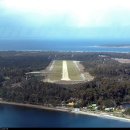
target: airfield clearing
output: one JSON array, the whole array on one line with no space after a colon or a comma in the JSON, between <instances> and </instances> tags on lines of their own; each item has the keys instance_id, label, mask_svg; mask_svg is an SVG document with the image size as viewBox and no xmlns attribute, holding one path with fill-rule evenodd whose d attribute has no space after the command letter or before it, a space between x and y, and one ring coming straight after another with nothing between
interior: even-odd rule
<instances>
[{"instance_id":1,"label":"airfield clearing","mask_svg":"<svg viewBox=\"0 0 130 130\"><path fill-rule=\"evenodd\" d=\"M69 76L71 80L76 81L82 80L80 74L80 72L76 66L73 61L67 61L68 70Z\"/></svg>"},{"instance_id":2,"label":"airfield clearing","mask_svg":"<svg viewBox=\"0 0 130 130\"><path fill-rule=\"evenodd\" d=\"M80 63L79 61L63 60L64 61L60 60L56 60L50 63L52 64L49 65L48 74L46 77L47 78L43 81L50 82L64 84L70 84L83 82L90 81L94 79L95 78L88 73L89 72L84 72L84 68L83 67Z\"/></svg>"},{"instance_id":3,"label":"airfield clearing","mask_svg":"<svg viewBox=\"0 0 130 130\"><path fill-rule=\"evenodd\" d=\"M47 78L48 76L49 81L55 81L53 82L61 80L62 74L62 61L58 60L54 61L56 62L53 62L50 68L51 68L49 72ZM52 68L52 66L53 66L53 67Z\"/></svg>"},{"instance_id":4,"label":"airfield clearing","mask_svg":"<svg viewBox=\"0 0 130 130\"><path fill-rule=\"evenodd\" d=\"M117 58L111 58L121 63L130 63L130 59Z\"/></svg>"},{"instance_id":5,"label":"airfield clearing","mask_svg":"<svg viewBox=\"0 0 130 130\"><path fill-rule=\"evenodd\" d=\"M43 82L48 82L62 84L73 84L77 83L86 82L90 81L94 79L95 78L88 73L90 72L84 72L84 68L82 64L81 65L80 61L64 60L55 60L51 62L48 67L44 70L34 72L30 72L26 74L31 74L44 76L44 78Z\"/></svg>"}]
</instances>

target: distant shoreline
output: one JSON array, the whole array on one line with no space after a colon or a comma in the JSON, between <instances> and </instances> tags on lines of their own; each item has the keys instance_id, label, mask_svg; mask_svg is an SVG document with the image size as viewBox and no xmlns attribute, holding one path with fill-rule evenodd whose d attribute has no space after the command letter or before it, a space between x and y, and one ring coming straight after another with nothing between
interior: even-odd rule
<instances>
[{"instance_id":1,"label":"distant shoreline","mask_svg":"<svg viewBox=\"0 0 130 130\"><path fill-rule=\"evenodd\" d=\"M120 53L123 54L121 53L127 54L125 53L130 53L130 51L113 51L109 50L111 51L97 50L98 51L94 50L96 51L91 51L85 50L87 51L82 50L78 51L79 50L0 50L0 52L26 52L33 53L42 52L40 53L45 52L55 52L53 53L57 52L70 53L68 52L75 53ZM110 48L124 48L122 47L107 47ZM100 48L108 48L106 47L100 46Z\"/></svg>"},{"instance_id":2,"label":"distant shoreline","mask_svg":"<svg viewBox=\"0 0 130 130\"><path fill-rule=\"evenodd\" d=\"M22 103L10 102L4 101L0 101L0 104L12 105L17 106L26 107L31 108L35 108L45 110L59 111L63 112L67 112L75 114L79 114L93 116L101 118L111 119L121 121L130 122L130 119L121 117L119 117L107 114L108 113L99 112L101 113L96 113L88 111L87 112L85 111L81 111L81 110L77 112L73 111L72 108L60 107L48 107L40 105L26 104Z\"/></svg>"},{"instance_id":3,"label":"distant shoreline","mask_svg":"<svg viewBox=\"0 0 130 130\"><path fill-rule=\"evenodd\" d=\"M130 48L130 46L113 46L115 45L111 46L110 45L108 46L104 45L102 46L97 46L97 47L110 48Z\"/></svg>"}]
</instances>

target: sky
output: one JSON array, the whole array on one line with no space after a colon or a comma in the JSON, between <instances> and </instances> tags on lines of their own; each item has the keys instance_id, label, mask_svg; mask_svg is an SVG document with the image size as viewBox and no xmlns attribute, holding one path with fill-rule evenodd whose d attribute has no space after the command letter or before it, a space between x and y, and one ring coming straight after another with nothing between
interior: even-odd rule
<instances>
[{"instance_id":1,"label":"sky","mask_svg":"<svg viewBox=\"0 0 130 130\"><path fill-rule=\"evenodd\" d=\"M27 39L25 38L32 39L72 39L98 39L102 40L107 39L117 39L130 40L130 0L0 0L0 39Z\"/></svg>"}]
</instances>

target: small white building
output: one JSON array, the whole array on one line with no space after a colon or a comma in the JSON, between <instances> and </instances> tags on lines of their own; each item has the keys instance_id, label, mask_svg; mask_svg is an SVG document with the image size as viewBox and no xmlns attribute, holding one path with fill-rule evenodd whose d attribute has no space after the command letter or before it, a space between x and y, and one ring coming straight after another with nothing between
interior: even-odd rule
<instances>
[{"instance_id":1,"label":"small white building","mask_svg":"<svg viewBox=\"0 0 130 130\"><path fill-rule=\"evenodd\" d=\"M92 104L92 107L96 107L97 105L96 104Z\"/></svg>"},{"instance_id":2,"label":"small white building","mask_svg":"<svg viewBox=\"0 0 130 130\"><path fill-rule=\"evenodd\" d=\"M95 109L96 111L98 108L98 106L96 106Z\"/></svg>"},{"instance_id":3,"label":"small white building","mask_svg":"<svg viewBox=\"0 0 130 130\"><path fill-rule=\"evenodd\" d=\"M81 110L78 108L74 108L73 111L75 112L79 112Z\"/></svg>"},{"instance_id":4,"label":"small white building","mask_svg":"<svg viewBox=\"0 0 130 130\"><path fill-rule=\"evenodd\" d=\"M110 108L105 108L105 111L113 111L115 109L112 107Z\"/></svg>"}]
</instances>

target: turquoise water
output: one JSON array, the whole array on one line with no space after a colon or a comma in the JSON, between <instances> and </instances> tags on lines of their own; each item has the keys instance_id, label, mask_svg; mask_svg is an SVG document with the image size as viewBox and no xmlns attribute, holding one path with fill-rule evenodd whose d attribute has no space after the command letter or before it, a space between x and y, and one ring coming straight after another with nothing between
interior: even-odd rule
<instances>
[{"instance_id":1,"label":"turquoise water","mask_svg":"<svg viewBox=\"0 0 130 130\"><path fill-rule=\"evenodd\" d=\"M93 128L95 127L102 128L106 127L104 128L118 127L116 128L123 127L130 127L130 123L128 122L119 121L115 120L102 118L91 116L76 114L69 113L65 112L52 111L46 110L42 110L31 108L21 107L9 105L2 105L1 103L0 108L0 127L3 128L21 128L25 127L30 128L28 127L48 128L58 128L56 127L65 128L69 127L75 128L79 127L80 128Z\"/></svg>"}]
</instances>

